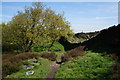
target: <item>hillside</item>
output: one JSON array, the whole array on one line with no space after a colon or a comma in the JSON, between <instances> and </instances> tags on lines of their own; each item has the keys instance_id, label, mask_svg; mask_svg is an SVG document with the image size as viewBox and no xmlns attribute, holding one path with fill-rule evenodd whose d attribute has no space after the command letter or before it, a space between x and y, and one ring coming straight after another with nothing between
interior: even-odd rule
<instances>
[{"instance_id":1,"label":"hillside","mask_svg":"<svg viewBox=\"0 0 120 80\"><path fill-rule=\"evenodd\" d=\"M82 53L78 51L82 51L79 49L77 49L78 47L77 46L85 46L84 50L87 51L91 51L92 54L94 53L94 56L96 56L98 53L102 55L100 56L103 57L104 57L108 55L110 56L116 61L112 66L110 69L109 67L110 73L108 72L101 77L103 78L103 76L107 78L107 79L104 79L107 80L109 79L108 78L111 78L108 80L111 80L115 79L118 80L120 79L120 75L117 73L120 73L120 53L119 55L120 49L120 23L119 25L110 27L107 29L102 30L95 36L86 41L78 43L77 44L79 45L75 46L77 47L69 51L68 53L74 54L75 56L76 52L78 53ZM71 61L67 63L67 61L65 65L63 64L62 68L59 69L57 75L57 77L61 77L62 76L63 78L63 72L64 73L68 71L64 71L67 70L69 70L68 72L64 77L73 77L82 75L81 76L81 77L86 76L79 73L79 71L75 73L69 72L71 69L71 71L75 69L74 68L79 70L82 68L78 69L77 66L79 65L78 63L79 63L83 66L78 58L75 60L79 62L76 64L76 67L75 65L71 65L71 64L75 64L75 61ZM66 48L70 45L73 48L74 44L72 43L68 43L70 44L66 46L64 45L63 44L64 48ZM96 78L98 77L94 75L94 72L95 71L91 69L89 70L93 71L92 75L94 76L89 76L92 77ZM107 64L111 63L110 62L106 62L105 64L104 60L102 63L106 65L106 66L108 66ZM63 39L62 41L63 43L68 42L68 41ZM92 59L90 60L94 60L92 61L95 62L97 61L93 59L93 55L92 55ZM86 63L84 64L88 67L86 68L85 67L85 71L87 68L89 68L87 64ZM101 57L96 57L98 59ZM97 75L99 73L99 69L98 71ZM101 72L103 72L105 71L101 70ZM100 80L100 78L101 76L98 76ZM66 69L63 71L62 69ZM79 36L81 36L80 33ZM98 60L99 61L101 62L102 61ZM95 67L94 63L93 64ZM90 56L88 57L90 58ZM86 58L85 60L87 60ZM103 60L102 58L101 60ZM100 68L102 69L104 68ZM83 34L82 35L83 37ZM66 67L67 66L69 67Z\"/></svg>"},{"instance_id":2,"label":"hillside","mask_svg":"<svg viewBox=\"0 0 120 80\"><path fill-rule=\"evenodd\" d=\"M84 49L88 50L91 50L95 52L101 52L110 53L108 54L113 53L114 53L118 56L120 57L120 53L119 55L120 49L120 23L119 25L110 27L107 29L105 29L101 31L100 32L97 36L92 38L87 41L86 41L81 44L87 47Z\"/></svg>"}]
</instances>

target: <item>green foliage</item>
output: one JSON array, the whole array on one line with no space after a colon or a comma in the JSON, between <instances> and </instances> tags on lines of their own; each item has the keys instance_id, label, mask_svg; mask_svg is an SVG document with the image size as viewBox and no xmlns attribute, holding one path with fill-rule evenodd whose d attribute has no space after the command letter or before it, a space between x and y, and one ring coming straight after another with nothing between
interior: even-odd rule
<instances>
[{"instance_id":1,"label":"green foliage","mask_svg":"<svg viewBox=\"0 0 120 80\"><path fill-rule=\"evenodd\" d=\"M90 51L88 51L84 56L75 58L76 59L73 59L70 61L63 63L61 66L58 70L56 76L56 78L74 78L87 79L91 80L95 79L99 79L97 80L105 78L109 78L109 74L110 74L109 68L111 67L114 62L109 56L101 56L101 54L99 53L94 53Z\"/></svg>"},{"instance_id":2,"label":"green foliage","mask_svg":"<svg viewBox=\"0 0 120 80\"><path fill-rule=\"evenodd\" d=\"M32 49L32 52L50 52L48 51L55 52L65 52L64 49L64 48L60 43L56 41L56 43L55 41L53 45L50 49L49 47L51 43L46 43L42 44L34 45Z\"/></svg>"},{"instance_id":3,"label":"green foliage","mask_svg":"<svg viewBox=\"0 0 120 80\"><path fill-rule=\"evenodd\" d=\"M35 65L34 66L36 67L29 69L22 69L17 72L10 75L5 78L45 78L50 69L50 68L49 64L52 63L52 62L47 59L41 58L39 58L38 61L38 63L32 64L34 63L30 60L25 61L24 64ZM26 75L24 74L28 71L30 71L30 70L35 71L34 74L30 75ZM24 66L26 65L22 65Z\"/></svg>"}]
</instances>

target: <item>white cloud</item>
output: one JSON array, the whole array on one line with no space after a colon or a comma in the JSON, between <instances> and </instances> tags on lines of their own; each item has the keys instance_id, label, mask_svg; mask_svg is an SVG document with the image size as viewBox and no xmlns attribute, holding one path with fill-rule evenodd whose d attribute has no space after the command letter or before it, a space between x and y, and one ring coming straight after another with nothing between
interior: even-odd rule
<instances>
[{"instance_id":1,"label":"white cloud","mask_svg":"<svg viewBox=\"0 0 120 80\"><path fill-rule=\"evenodd\" d=\"M119 17L117 16L114 16L110 17L96 17L95 19L99 20L102 19L115 19Z\"/></svg>"}]
</instances>

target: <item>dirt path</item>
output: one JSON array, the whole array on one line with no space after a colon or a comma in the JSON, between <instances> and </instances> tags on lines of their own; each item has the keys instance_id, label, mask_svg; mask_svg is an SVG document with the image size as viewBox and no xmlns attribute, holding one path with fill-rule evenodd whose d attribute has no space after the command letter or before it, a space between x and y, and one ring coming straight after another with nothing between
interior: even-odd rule
<instances>
[{"instance_id":1,"label":"dirt path","mask_svg":"<svg viewBox=\"0 0 120 80\"><path fill-rule=\"evenodd\" d=\"M51 66L50 64L51 68L51 69L47 76L46 76L45 80L53 80L55 76L57 70L60 66L59 61L58 63L54 62ZM58 56L58 57L61 62L61 58L62 52L61 55Z\"/></svg>"},{"instance_id":2,"label":"dirt path","mask_svg":"<svg viewBox=\"0 0 120 80\"><path fill-rule=\"evenodd\" d=\"M52 67L50 71L45 79L46 80L50 80L51 77L51 79L52 80L54 80L52 78L54 78L57 70L59 68L60 64L58 64L55 62L50 66Z\"/></svg>"}]
</instances>

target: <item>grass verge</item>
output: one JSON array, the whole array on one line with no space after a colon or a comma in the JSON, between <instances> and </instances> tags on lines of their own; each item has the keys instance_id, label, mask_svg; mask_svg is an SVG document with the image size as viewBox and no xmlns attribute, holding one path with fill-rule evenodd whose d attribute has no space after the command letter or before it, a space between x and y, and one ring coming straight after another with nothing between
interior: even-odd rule
<instances>
[{"instance_id":1,"label":"grass verge","mask_svg":"<svg viewBox=\"0 0 120 80\"><path fill-rule=\"evenodd\" d=\"M110 68L115 62L111 57L107 56L103 56L99 53L94 53L90 51L87 51L85 55L81 57L79 56L75 58L70 61L63 63L59 69L58 70L56 76L56 78L79 78L83 80L84 79L92 80L95 79L102 79L111 77L109 75L111 74L109 68L110 70Z\"/></svg>"}]
</instances>

